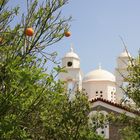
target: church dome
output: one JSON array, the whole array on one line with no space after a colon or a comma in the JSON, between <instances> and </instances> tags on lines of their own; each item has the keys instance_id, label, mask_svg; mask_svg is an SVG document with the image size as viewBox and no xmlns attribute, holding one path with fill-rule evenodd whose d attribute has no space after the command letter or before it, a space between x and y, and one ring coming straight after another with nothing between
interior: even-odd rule
<instances>
[{"instance_id":1,"label":"church dome","mask_svg":"<svg viewBox=\"0 0 140 140\"><path fill-rule=\"evenodd\" d=\"M96 81L108 81L115 82L115 76L111 73L107 71L100 68L96 70L94 70L90 72L83 78L83 82Z\"/></svg>"},{"instance_id":2,"label":"church dome","mask_svg":"<svg viewBox=\"0 0 140 140\"><path fill-rule=\"evenodd\" d=\"M72 47L71 46L70 52L68 52L65 56L65 57L70 58L74 58L79 59L79 56L75 53L74 52Z\"/></svg>"},{"instance_id":3,"label":"church dome","mask_svg":"<svg viewBox=\"0 0 140 140\"><path fill-rule=\"evenodd\" d=\"M119 57L123 58L127 57L131 57L130 53L125 50L125 51L120 54Z\"/></svg>"}]
</instances>

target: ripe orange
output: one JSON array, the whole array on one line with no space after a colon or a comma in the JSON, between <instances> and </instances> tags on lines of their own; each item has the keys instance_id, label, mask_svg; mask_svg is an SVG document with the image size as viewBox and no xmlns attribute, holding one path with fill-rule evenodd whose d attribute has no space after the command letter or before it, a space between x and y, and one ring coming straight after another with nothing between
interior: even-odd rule
<instances>
[{"instance_id":1,"label":"ripe orange","mask_svg":"<svg viewBox=\"0 0 140 140\"><path fill-rule=\"evenodd\" d=\"M64 33L65 37L70 37L71 35L72 34L68 31L65 31Z\"/></svg>"},{"instance_id":2,"label":"ripe orange","mask_svg":"<svg viewBox=\"0 0 140 140\"><path fill-rule=\"evenodd\" d=\"M30 27L31 28L26 28L25 33L25 35L29 36L33 36L34 32L34 30Z\"/></svg>"}]
</instances>

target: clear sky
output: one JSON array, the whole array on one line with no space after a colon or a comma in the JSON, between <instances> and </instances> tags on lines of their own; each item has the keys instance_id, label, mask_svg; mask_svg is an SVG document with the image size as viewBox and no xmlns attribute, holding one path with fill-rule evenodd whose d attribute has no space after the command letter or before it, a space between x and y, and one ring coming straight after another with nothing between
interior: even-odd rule
<instances>
[{"instance_id":1,"label":"clear sky","mask_svg":"<svg viewBox=\"0 0 140 140\"><path fill-rule=\"evenodd\" d=\"M66 52L68 52L70 48L70 44L73 43L75 52L79 55L81 62L81 68L84 73L86 73L92 70L97 68L99 63L102 63L102 68L111 71L109 72L113 72L116 65L116 58L123 50L123 46L122 42L119 37L120 35L126 44L128 49L132 56L136 56L139 48L140 48L140 0L70 0L68 4L62 9L63 15L67 16L71 15L73 17L73 21L71 23L71 28L70 30L72 34L70 38L65 38L60 42L53 47L48 50L54 51L55 49L58 53L58 59L64 56ZM12 1L15 3L18 2L22 2L23 0L11 0L11 5L13 5ZM24 5L21 7L24 8Z\"/></svg>"}]
</instances>

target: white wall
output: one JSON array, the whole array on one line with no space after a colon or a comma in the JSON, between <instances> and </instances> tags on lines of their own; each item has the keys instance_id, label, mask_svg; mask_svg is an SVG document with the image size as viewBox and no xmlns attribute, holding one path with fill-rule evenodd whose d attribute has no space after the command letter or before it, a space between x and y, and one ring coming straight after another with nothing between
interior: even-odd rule
<instances>
[{"instance_id":1,"label":"white wall","mask_svg":"<svg viewBox=\"0 0 140 140\"><path fill-rule=\"evenodd\" d=\"M127 68L128 65L130 64L129 59L128 57L118 57L117 60L117 67L120 68L124 69Z\"/></svg>"},{"instance_id":2,"label":"white wall","mask_svg":"<svg viewBox=\"0 0 140 140\"><path fill-rule=\"evenodd\" d=\"M70 80L75 81L79 80L77 78L78 73L79 75L80 68L75 69L71 68L67 69L66 67L66 71L68 72L62 73L61 72L59 76L61 80L65 81Z\"/></svg>"},{"instance_id":3,"label":"white wall","mask_svg":"<svg viewBox=\"0 0 140 140\"><path fill-rule=\"evenodd\" d=\"M85 91L87 92L89 99L90 100L95 98L99 98L99 97L104 99L111 100L111 92L115 92L116 90L115 83L108 81L93 81L89 82L83 82L83 86L82 86Z\"/></svg>"}]
</instances>

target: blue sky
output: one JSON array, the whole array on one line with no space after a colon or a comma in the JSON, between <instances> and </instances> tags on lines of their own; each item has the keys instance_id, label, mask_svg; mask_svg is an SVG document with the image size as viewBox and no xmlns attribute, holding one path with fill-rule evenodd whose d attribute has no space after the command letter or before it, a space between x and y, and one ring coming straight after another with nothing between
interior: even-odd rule
<instances>
[{"instance_id":1,"label":"blue sky","mask_svg":"<svg viewBox=\"0 0 140 140\"><path fill-rule=\"evenodd\" d=\"M71 23L71 28L70 30L72 34L70 38L65 38L53 47L48 49L48 51L52 51L56 50L58 53L58 60L65 55L65 53L69 51L71 42L74 46L74 50L79 56L81 60L81 68L84 73L86 73L98 67L98 63L102 63L102 68L111 71L109 72L113 72L116 65L116 58L123 50L123 46L122 42L119 37L120 35L126 44L128 49L132 56L136 56L139 48L140 48L140 0L70 0L68 4L64 7L62 11L63 15L68 16L72 16L73 20ZM21 2L24 0L15 0L11 0L11 6L13 6L13 1L15 5L16 2ZM23 7L24 10L24 6Z\"/></svg>"},{"instance_id":2,"label":"blue sky","mask_svg":"<svg viewBox=\"0 0 140 140\"><path fill-rule=\"evenodd\" d=\"M64 10L66 13L72 15L74 20L71 24L71 29L72 35L70 39L66 39L62 42L62 46L65 52L68 50L71 42L74 44L75 51L78 53L81 59L81 67L86 74L89 71L98 67L98 63L102 63L102 68L106 69L113 72L116 65L116 58L123 50L123 46L122 42L118 36L122 36L131 54L135 56L137 53L138 48L140 48L140 1L138 0L71 0ZM60 48L61 55L64 53Z\"/></svg>"}]
</instances>

